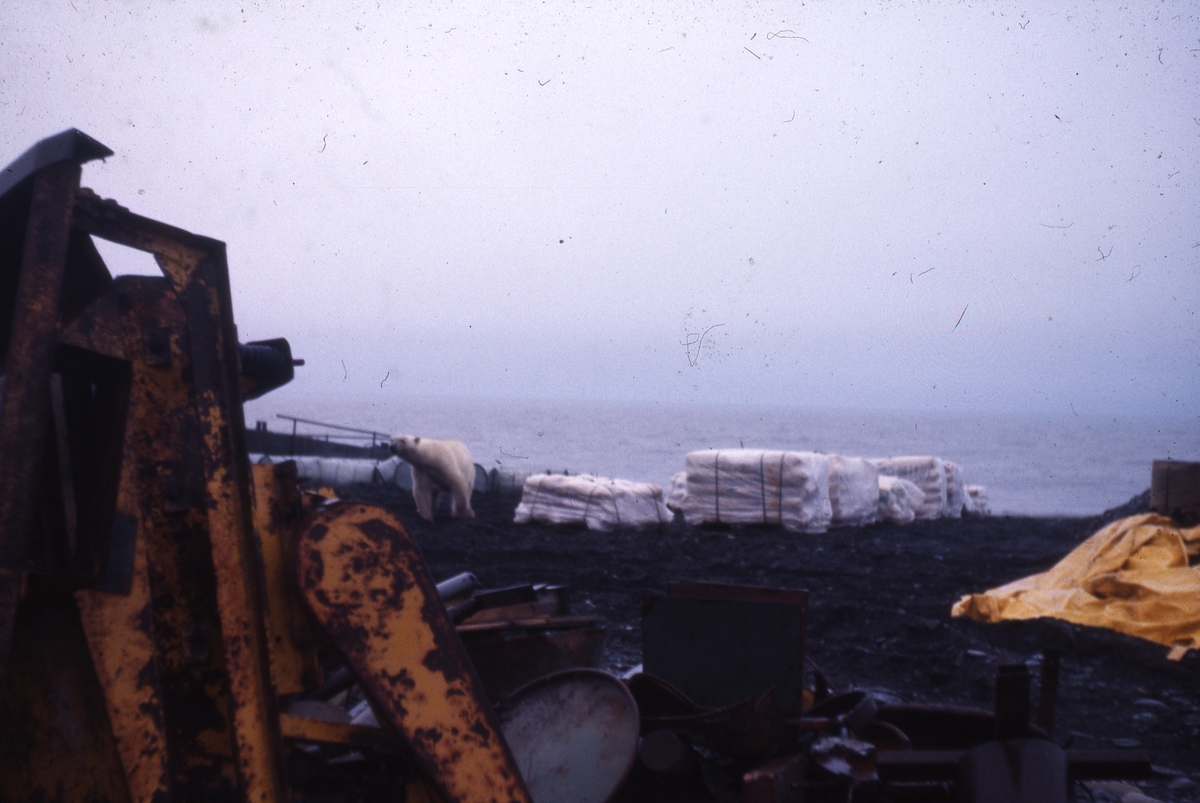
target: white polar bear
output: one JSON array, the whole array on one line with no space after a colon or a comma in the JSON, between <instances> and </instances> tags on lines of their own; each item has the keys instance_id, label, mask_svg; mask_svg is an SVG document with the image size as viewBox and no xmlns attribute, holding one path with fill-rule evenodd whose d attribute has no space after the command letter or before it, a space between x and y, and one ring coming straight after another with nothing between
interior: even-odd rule
<instances>
[{"instance_id":1,"label":"white polar bear","mask_svg":"<svg viewBox=\"0 0 1200 803\"><path fill-rule=\"evenodd\" d=\"M442 441L406 435L392 437L390 444L390 451L412 467L412 492L419 516L431 522L437 505L439 491L452 494L451 513L454 518L475 518L469 501L475 478L475 466L467 447L459 441Z\"/></svg>"}]
</instances>

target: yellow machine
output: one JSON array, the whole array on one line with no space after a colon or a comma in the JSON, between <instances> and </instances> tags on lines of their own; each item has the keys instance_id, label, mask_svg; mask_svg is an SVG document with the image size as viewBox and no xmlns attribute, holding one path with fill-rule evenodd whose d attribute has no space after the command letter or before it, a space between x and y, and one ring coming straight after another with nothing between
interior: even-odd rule
<instances>
[{"instance_id":1,"label":"yellow machine","mask_svg":"<svg viewBox=\"0 0 1200 803\"><path fill-rule=\"evenodd\" d=\"M526 801L530 798L497 721L415 545L399 521L380 507L303 497L288 466L250 466L245 448L242 403L292 379L293 361L286 340L238 345L231 305L224 244L132 213L80 186L81 164L112 152L79 131L70 130L38 143L0 174L0 354L4 358L0 445L0 801L280 801L327 796L305 762L321 745L346 746L371 757L370 786L346 792L345 799ZM382 730L279 713L289 701L323 683L325 669L348 666L378 716ZM94 236L153 254L164 275L111 277L93 242Z\"/></svg>"}]
</instances>

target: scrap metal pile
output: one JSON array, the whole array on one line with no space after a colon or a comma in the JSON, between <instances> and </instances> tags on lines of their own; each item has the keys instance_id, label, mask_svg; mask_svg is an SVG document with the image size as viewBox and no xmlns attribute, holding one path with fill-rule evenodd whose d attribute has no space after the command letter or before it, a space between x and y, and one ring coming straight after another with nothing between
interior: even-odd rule
<instances>
[{"instance_id":1,"label":"scrap metal pile","mask_svg":"<svg viewBox=\"0 0 1200 803\"><path fill-rule=\"evenodd\" d=\"M540 585L480 590L469 575L436 585L406 527L387 509L299 489L294 464L250 466L241 403L291 380L295 363L286 340L237 343L223 244L135 214L80 187L81 165L112 152L74 129L35 145L0 174L0 352L3 358L0 448L0 801L363 801L948 800L1067 800L1077 779L1136 776L1150 771L1144 752L1063 750L1051 739L1054 674L1043 675L1036 726L1029 724L1030 676L1023 666L1005 668L998 678L995 712L896 705L859 693L835 696L804 685L807 591L680 583L643 606L644 671L621 680L601 670L604 634L593 618L572 616L565 588ZM154 254L163 276L110 276L93 237Z\"/></svg>"}]
</instances>

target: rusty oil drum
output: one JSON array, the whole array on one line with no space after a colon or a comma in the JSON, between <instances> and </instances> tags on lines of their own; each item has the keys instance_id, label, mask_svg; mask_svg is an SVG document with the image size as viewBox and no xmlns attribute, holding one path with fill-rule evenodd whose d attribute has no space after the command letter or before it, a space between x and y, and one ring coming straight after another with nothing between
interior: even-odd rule
<instances>
[{"instance_id":1,"label":"rusty oil drum","mask_svg":"<svg viewBox=\"0 0 1200 803\"><path fill-rule=\"evenodd\" d=\"M612 797L634 764L639 736L639 713L635 700L624 683L609 673L592 669L569 669L538 678L514 692L498 712L503 733L535 803L603 803Z\"/></svg>"}]
</instances>

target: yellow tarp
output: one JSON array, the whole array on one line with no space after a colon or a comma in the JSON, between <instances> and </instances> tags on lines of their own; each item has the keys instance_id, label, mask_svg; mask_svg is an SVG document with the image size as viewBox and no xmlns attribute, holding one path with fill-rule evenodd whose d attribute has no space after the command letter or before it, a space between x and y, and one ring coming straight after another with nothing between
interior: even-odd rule
<instances>
[{"instance_id":1,"label":"yellow tarp","mask_svg":"<svg viewBox=\"0 0 1200 803\"><path fill-rule=\"evenodd\" d=\"M979 594L966 595L952 608L952 614L987 622L1053 617L1084 625L1107 628L1172 647L1169 658L1179 660L1191 649L1200 649L1200 566L1189 566L1189 558L1200 556L1200 526L1184 529L1168 518L1150 513L1118 520L1094 534L1050 570Z\"/></svg>"}]
</instances>

